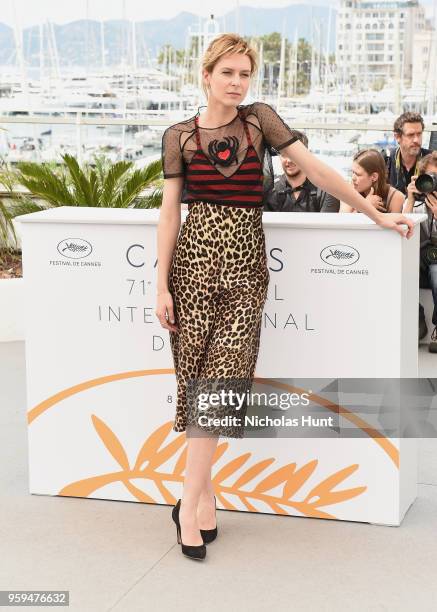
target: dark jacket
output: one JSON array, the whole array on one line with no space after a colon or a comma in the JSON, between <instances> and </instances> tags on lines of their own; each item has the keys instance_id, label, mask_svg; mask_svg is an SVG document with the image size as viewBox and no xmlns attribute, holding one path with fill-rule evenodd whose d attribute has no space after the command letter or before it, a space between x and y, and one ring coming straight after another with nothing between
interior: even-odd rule
<instances>
[{"instance_id":1,"label":"dark jacket","mask_svg":"<svg viewBox=\"0 0 437 612\"><path fill-rule=\"evenodd\" d=\"M413 213L426 214L428 219L420 224L420 248L422 249L435 240L435 230L437 227L437 223L432 212L425 202L416 201L413 209Z\"/></svg>"},{"instance_id":2,"label":"dark jacket","mask_svg":"<svg viewBox=\"0 0 437 612\"><path fill-rule=\"evenodd\" d=\"M268 194L264 202L264 211L270 211L293 212L338 212L340 207L340 201L326 192L315 186L306 178L303 184L297 188L292 189L287 180L285 173L282 176L276 179L273 188ZM298 190L302 190L297 200L293 199L291 193Z\"/></svg>"},{"instance_id":3,"label":"dark jacket","mask_svg":"<svg viewBox=\"0 0 437 612\"><path fill-rule=\"evenodd\" d=\"M406 195L407 195L407 188L409 181L407 182L404 174L400 152L400 147L397 147L391 151L389 156L384 155L388 172L388 182L394 187ZM431 152L429 149L421 148L416 160L416 170L412 172L417 175L417 162L423 157Z\"/></svg>"}]
</instances>

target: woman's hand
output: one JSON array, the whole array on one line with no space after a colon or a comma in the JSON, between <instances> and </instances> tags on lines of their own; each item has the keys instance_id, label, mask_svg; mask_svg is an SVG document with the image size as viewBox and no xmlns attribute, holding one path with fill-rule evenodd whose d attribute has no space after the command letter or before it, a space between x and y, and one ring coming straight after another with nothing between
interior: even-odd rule
<instances>
[{"instance_id":1,"label":"woman's hand","mask_svg":"<svg viewBox=\"0 0 437 612\"><path fill-rule=\"evenodd\" d=\"M387 214L381 213L376 223L382 227L395 230L404 237L408 239L413 235L414 228L414 224L412 220L399 213L389 213ZM402 225L407 225L407 230L403 229Z\"/></svg>"},{"instance_id":2,"label":"woman's hand","mask_svg":"<svg viewBox=\"0 0 437 612\"><path fill-rule=\"evenodd\" d=\"M315 156L300 141L296 141L281 150L281 154L295 162L298 167L303 171L312 183L342 201L364 213L373 221L379 225L396 231L403 236L410 238L413 234L414 223L400 213L383 213L373 206L350 185L344 179L341 175ZM407 230L401 227L406 224Z\"/></svg>"},{"instance_id":3,"label":"woman's hand","mask_svg":"<svg viewBox=\"0 0 437 612\"><path fill-rule=\"evenodd\" d=\"M169 331L178 332L179 330L178 326L175 323L174 308L172 294L168 291L164 291L157 294L157 303L155 313L159 320L162 327L169 330Z\"/></svg>"},{"instance_id":4,"label":"woman's hand","mask_svg":"<svg viewBox=\"0 0 437 612\"><path fill-rule=\"evenodd\" d=\"M372 185L369 194L364 198L378 210L382 212L386 210L382 203L382 198L374 193L374 189Z\"/></svg>"}]
</instances>

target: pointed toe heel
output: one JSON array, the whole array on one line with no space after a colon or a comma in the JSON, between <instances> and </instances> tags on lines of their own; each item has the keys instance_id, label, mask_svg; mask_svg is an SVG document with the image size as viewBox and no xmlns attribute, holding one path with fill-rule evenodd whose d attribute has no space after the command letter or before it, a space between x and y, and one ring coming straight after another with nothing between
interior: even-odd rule
<instances>
[{"instance_id":1,"label":"pointed toe heel","mask_svg":"<svg viewBox=\"0 0 437 612\"><path fill-rule=\"evenodd\" d=\"M173 508L172 513L172 518L176 525L177 537L177 542L181 545L182 553L186 556L193 559L200 560L205 559L206 555L206 549L205 542L201 545L196 546L186 545L182 542L179 515L181 500L179 499L177 503Z\"/></svg>"},{"instance_id":2,"label":"pointed toe heel","mask_svg":"<svg viewBox=\"0 0 437 612\"><path fill-rule=\"evenodd\" d=\"M212 529L206 530L204 530L200 529L204 544L207 544L211 542L217 538L218 532L217 524L216 523L216 527ZM216 498L214 495L215 506L216 508Z\"/></svg>"}]
</instances>

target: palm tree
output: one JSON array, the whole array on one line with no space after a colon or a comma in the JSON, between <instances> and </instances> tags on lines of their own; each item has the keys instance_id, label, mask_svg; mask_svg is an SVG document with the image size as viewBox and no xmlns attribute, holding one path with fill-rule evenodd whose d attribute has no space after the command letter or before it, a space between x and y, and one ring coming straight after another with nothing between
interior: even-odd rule
<instances>
[{"instance_id":1,"label":"palm tree","mask_svg":"<svg viewBox=\"0 0 437 612\"><path fill-rule=\"evenodd\" d=\"M13 232L12 233L16 242L16 237L15 232L9 212L7 207L1 199L0 201L0 237L3 243L6 244L9 238L9 232ZM0 253L0 262L1 260L1 251Z\"/></svg>"},{"instance_id":2,"label":"palm tree","mask_svg":"<svg viewBox=\"0 0 437 612\"><path fill-rule=\"evenodd\" d=\"M11 252L17 247L17 238L13 222L13 216L11 213L11 198L22 198L21 194L14 195L14 188L17 183L17 177L13 170L2 160L0 164L0 183L4 189L9 201L0 199L0 264L3 260L2 254L5 252ZM29 208L28 212L32 212Z\"/></svg>"},{"instance_id":3,"label":"palm tree","mask_svg":"<svg viewBox=\"0 0 437 612\"><path fill-rule=\"evenodd\" d=\"M48 207L65 206L74 206L128 208L154 208L160 206L162 198L162 166L160 160L154 161L141 169L133 169L133 161L120 161L113 164L103 157L96 158L94 167L86 163L82 169L73 155L61 155L66 165L55 173L49 164L32 162L21 162L17 164L18 172L18 181L33 194L47 203ZM16 216L22 212L16 212L21 206L13 206L12 215Z\"/></svg>"},{"instance_id":4,"label":"palm tree","mask_svg":"<svg viewBox=\"0 0 437 612\"><path fill-rule=\"evenodd\" d=\"M59 206L82 206L120 208L158 208L162 201L162 167L161 160L154 161L141 169L135 169L133 161L121 161L114 163L104 156L94 157L94 164L85 164L81 169L75 157L66 154L62 156L66 166L58 167L55 162L46 163L28 162L17 163L17 170L11 170L5 163L0 170L0 181L6 188L9 193L8 204L3 203L0 199L0 237L8 250L14 247L8 246L11 233L17 246L17 239L12 220L17 216ZM18 193L15 188L19 184L25 186L31 195ZM34 196L45 203L35 202Z\"/></svg>"}]
</instances>

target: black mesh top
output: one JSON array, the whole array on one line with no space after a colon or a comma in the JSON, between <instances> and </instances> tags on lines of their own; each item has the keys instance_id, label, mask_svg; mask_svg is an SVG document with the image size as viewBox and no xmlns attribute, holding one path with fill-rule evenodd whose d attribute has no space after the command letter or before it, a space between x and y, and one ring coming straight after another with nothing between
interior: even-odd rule
<instances>
[{"instance_id":1,"label":"black mesh top","mask_svg":"<svg viewBox=\"0 0 437 612\"><path fill-rule=\"evenodd\" d=\"M224 125L213 128L204 128L199 126L199 132L201 149L205 155L224 177L231 177L238 169L240 164L244 161L249 143L245 131L243 121L246 121L251 141L258 157L262 164L264 179L264 191L268 192L272 187L274 177L270 154L270 147L278 151L297 140L295 132L287 125L270 105L258 102L247 105L241 105L237 107L234 119ZM187 168L198 148L196 137L196 118L199 112L194 117L171 126L165 130L162 140L162 161L164 178L186 177ZM228 137L236 137L236 159L231 165L225 166L216 163L211 154L211 149L210 145L214 140L221 141ZM190 199L185 180L182 198L183 202Z\"/></svg>"}]
</instances>

